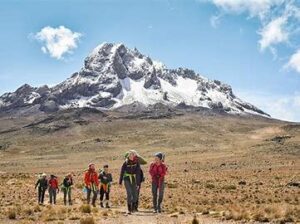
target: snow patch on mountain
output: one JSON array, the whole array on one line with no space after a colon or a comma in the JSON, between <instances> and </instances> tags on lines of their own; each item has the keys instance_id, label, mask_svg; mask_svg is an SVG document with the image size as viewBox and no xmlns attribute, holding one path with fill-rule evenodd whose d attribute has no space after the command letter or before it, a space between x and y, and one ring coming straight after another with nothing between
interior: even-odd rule
<instances>
[{"instance_id":1,"label":"snow patch on mountain","mask_svg":"<svg viewBox=\"0 0 300 224\"><path fill-rule=\"evenodd\" d=\"M224 111L228 113L239 114L253 114L265 116L270 116L259 109L235 96L230 86L217 80L210 80L192 70L183 68L173 69L169 69L161 62L153 60L149 57L142 54L136 49L130 49L122 44L104 43L95 48L85 59L83 68L61 83L50 88L46 86L35 88L28 85L24 85L14 92L5 94L0 97L0 110L19 108L32 105L40 105L40 110L52 112L61 109L83 107L87 107L110 110L113 110L122 106L132 104L137 102L146 106L154 105L158 103L173 107L183 103L190 106L203 107Z\"/></svg>"}]
</instances>

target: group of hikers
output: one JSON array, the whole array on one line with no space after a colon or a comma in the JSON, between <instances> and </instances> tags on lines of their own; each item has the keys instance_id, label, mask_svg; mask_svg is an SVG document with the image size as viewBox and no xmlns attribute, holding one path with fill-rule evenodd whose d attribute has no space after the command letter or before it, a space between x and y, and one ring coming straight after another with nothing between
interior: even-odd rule
<instances>
[{"instance_id":1,"label":"group of hikers","mask_svg":"<svg viewBox=\"0 0 300 224\"><path fill-rule=\"evenodd\" d=\"M135 150L131 150L125 153L125 160L121 168L119 183L120 187L124 183L127 195L127 202L128 214L138 211L140 190L142 182L145 180L141 166L147 163ZM86 194L87 203L95 207L96 207L96 202L99 192L100 194L100 206L102 207L110 208L109 202L111 185L113 180L112 175L109 171L109 166L105 164L98 174L95 167L95 164L91 163L84 175L84 190ZM162 204L164 193L164 188L165 184L164 179L167 172L167 167L164 162L164 154L160 152L154 154L154 161L150 164L149 173L151 177L151 186L153 201L153 213L162 213ZM48 188L50 200L49 199L50 204L56 204L56 196L59 191L59 186L57 178L55 175L50 175L50 179L48 181L47 174L42 174L36 183L35 188L38 188L38 200L39 204L44 204L44 194ZM68 174L64 179L60 186L64 194L64 204L72 205L71 192L73 181L72 174Z\"/></svg>"}]
</instances>

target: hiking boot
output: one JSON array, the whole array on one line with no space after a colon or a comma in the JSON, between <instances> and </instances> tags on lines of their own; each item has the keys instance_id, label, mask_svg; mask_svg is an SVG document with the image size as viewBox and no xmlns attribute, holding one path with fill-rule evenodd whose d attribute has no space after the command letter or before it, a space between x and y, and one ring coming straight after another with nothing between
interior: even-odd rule
<instances>
[{"instance_id":1,"label":"hiking boot","mask_svg":"<svg viewBox=\"0 0 300 224\"><path fill-rule=\"evenodd\" d=\"M100 207L103 208L104 208L102 200L100 203Z\"/></svg>"},{"instance_id":2,"label":"hiking boot","mask_svg":"<svg viewBox=\"0 0 300 224\"><path fill-rule=\"evenodd\" d=\"M161 213L162 212L161 205L158 205L157 211L159 212L157 213Z\"/></svg>"},{"instance_id":3,"label":"hiking boot","mask_svg":"<svg viewBox=\"0 0 300 224\"><path fill-rule=\"evenodd\" d=\"M109 203L108 201L106 204L106 208L110 208Z\"/></svg>"},{"instance_id":4,"label":"hiking boot","mask_svg":"<svg viewBox=\"0 0 300 224\"><path fill-rule=\"evenodd\" d=\"M131 215L130 214L132 213L132 205L130 204L128 204L128 210L127 214Z\"/></svg>"},{"instance_id":5,"label":"hiking boot","mask_svg":"<svg viewBox=\"0 0 300 224\"><path fill-rule=\"evenodd\" d=\"M154 208L153 213L158 213L157 209L155 209Z\"/></svg>"}]
</instances>

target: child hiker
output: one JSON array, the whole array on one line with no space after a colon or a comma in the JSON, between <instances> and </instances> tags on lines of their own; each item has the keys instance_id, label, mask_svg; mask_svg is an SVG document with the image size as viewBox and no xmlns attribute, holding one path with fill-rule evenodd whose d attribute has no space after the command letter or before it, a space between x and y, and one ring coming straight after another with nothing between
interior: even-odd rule
<instances>
[{"instance_id":1,"label":"child hiker","mask_svg":"<svg viewBox=\"0 0 300 224\"><path fill-rule=\"evenodd\" d=\"M108 165L104 165L102 170L99 175L100 185L100 205L103 209L104 205L103 200L105 194L105 204L106 208L110 208L109 203L109 196L112 179L112 176L108 169Z\"/></svg>"},{"instance_id":2,"label":"child hiker","mask_svg":"<svg viewBox=\"0 0 300 224\"><path fill-rule=\"evenodd\" d=\"M163 157L164 157L163 153L159 152L155 154L154 161L150 166L150 168L149 172L151 176L152 180L152 187L153 205L154 213L160 212L159 213L163 212L162 211L161 206L163 200L164 190L164 178L166 174L167 169L165 163L164 165Z\"/></svg>"},{"instance_id":3,"label":"child hiker","mask_svg":"<svg viewBox=\"0 0 300 224\"><path fill-rule=\"evenodd\" d=\"M39 205L44 204L44 199L45 193L48 187L48 183L47 176L44 172L39 178L35 185L35 190L38 186L38 203L41 204Z\"/></svg>"},{"instance_id":4,"label":"child hiker","mask_svg":"<svg viewBox=\"0 0 300 224\"><path fill-rule=\"evenodd\" d=\"M50 179L48 183L49 187L48 191L49 189L50 204L56 204L56 196L58 192L59 194L58 182L57 177L54 175L50 175Z\"/></svg>"},{"instance_id":5,"label":"child hiker","mask_svg":"<svg viewBox=\"0 0 300 224\"><path fill-rule=\"evenodd\" d=\"M67 199L68 197L68 201L69 205L72 205L71 192L71 188L73 184L73 180L72 175L70 172L64 179L62 184L62 188L61 188L64 194L64 205L67 205Z\"/></svg>"},{"instance_id":6,"label":"child hiker","mask_svg":"<svg viewBox=\"0 0 300 224\"><path fill-rule=\"evenodd\" d=\"M135 211L136 205L138 198L138 187L140 184L140 166L137 155L134 151L129 151L128 155L125 161L122 166L119 181L120 186L121 186L123 181L126 189L127 194L127 198L128 214L130 214Z\"/></svg>"},{"instance_id":7,"label":"child hiker","mask_svg":"<svg viewBox=\"0 0 300 224\"><path fill-rule=\"evenodd\" d=\"M93 207L96 207L96 202L99 185L99 182L97 173L95 170L95 166L92 162L90 165L89 163L88 169L85 174L84 179L85 187L87 191L87 203L90 204L90 201L91 193L93 193L92 203Z\"/></svg>"}]
</instances>

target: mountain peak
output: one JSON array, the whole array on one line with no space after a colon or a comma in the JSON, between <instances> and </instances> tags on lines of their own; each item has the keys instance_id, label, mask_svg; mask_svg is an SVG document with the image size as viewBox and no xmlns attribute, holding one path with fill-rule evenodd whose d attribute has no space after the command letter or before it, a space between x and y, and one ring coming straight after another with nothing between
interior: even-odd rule
<instances>
[{"instance_id":1,"label":"mountain peak","mask_svg":"<svg viewBox=\"0 0 300 224\"><path fill-rule=\"evenodd\" d=\"M97 46L85 59L83 68L79 71L73 74L70 78L59 84L51 88L46 87L42 88L34 88L28 85L24 85L18 89L15 93L10 94L6 94L0 97L0 109L15 107L21 107L25 105L34 105L39 104L41 110L50 111L69 108L83 107L87 107L103 109L115 109L122 106L136 103L145 105L145 107L159 103L171 107L175 107L182 104L189 106L210 108L236 114L247 113L269 116L254 106L241 100L234 95L231 87L217 80L210 80L187 68L168 69L164 64L158 61L154 61L149 57L139 52L136 48L132 49L128 48L122 43L105 43Z\"/></svg>"}]
</instances>

